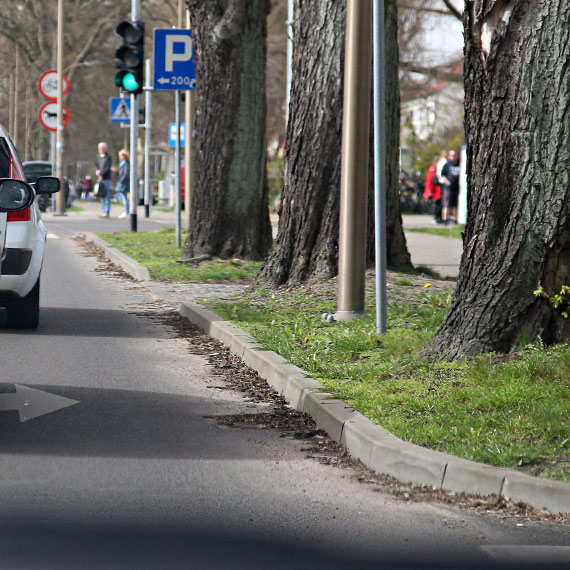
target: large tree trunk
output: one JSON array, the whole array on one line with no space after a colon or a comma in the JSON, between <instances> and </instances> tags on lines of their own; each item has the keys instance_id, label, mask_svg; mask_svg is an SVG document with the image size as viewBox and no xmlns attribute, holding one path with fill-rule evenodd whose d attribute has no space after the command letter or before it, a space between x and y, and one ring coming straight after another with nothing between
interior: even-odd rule
<instances>
[{"instance_id":1,"label":"large tree trunk","mask_svg":"<svg viewBox=\"0 0 570 570\"><path fill-rule=\"evenodd\" d=\"M425 350L426 354L446 359L488 351L509 351L521 337L540 337L546 342L566 342L570 337L570 321L564 318L544 299L538 299L532 294L540 283L551 295L570 283L570 132L567 124L570 113L570 3L566 0L550 0L546 2L469 0L466 4L465 15L466 32L465 105L469 188L468 201L469 215L465 233L465 245L457 288L449 311L438 333Z\"/></svg>"},{"instance_id":2,"label":"large tree trunk","mask_svg":"<svg viewBox=\"0 0 570 570\"><path fill-rule=\"evenodd\" d=\"M252 259L264 259L271 245L271 228L269 220L268 193L265 165L266 157L265 122L266 111L265 94L266 18L269 9L268 0L188 0L194 38L197 82L196 146L194 150L195 180L191 205L191 227L184 249L184 259L205 255L223 257L237 256Z\"/></svg>"},{"instance_id":3,"label":"large tree trunk","mask_svg":"<svg viewBox=\"0 0 570 570\"><path fill-rule=\"evenodd\" d=\"M338 273L338 244L339 222L344 44L346 13L346 1L318 2L311 0L297 0L295 10L293 68L289 125L287 131L284 185L278 235L273 249L258 278L258 282L271 285L295 284L311 279L327 279ZM387 48L391 54L387 73L390 79L387 90L387 101L395 107L389 107L387 115L389 129L388 152L388 248L391 264L405 265L410 263L401 224L397 187L399 124L399 101L397 75L397 13L395 0L388 0L386 7L388 37ZM373 217L369 214L369 243L373 243ZM374 250L373 246L367 248L369 261Z\"/></svg>"}]
</instances>

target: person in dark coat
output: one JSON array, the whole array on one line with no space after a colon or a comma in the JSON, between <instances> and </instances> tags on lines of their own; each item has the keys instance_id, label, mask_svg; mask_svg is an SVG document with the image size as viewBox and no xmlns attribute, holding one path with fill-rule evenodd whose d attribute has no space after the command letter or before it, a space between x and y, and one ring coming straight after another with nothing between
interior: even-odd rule
<instances>
[{"instance_id":1,"label":"person in dark coat","mask_svg":"<svg viewBox=\"0 0 570 570\"><path fill-rule=\"evenodd\" d=\"M125 218L129 216L129 199L128 195L130 186L130 171L129 154L126 149L121 149L118 153L119 163L118 176L118 180L116 188L116 193L117 195L123 203L124 207L124 212L118 217Z\"/></svg>"},{"instance_id":2,"label":"person in dark coat","mask_svg":"<svg viewBox=\"0 0 570 570\"><path fill-rule=\"evenodd\" d=\"M99 190L97 196L101 198L102 210L100 217L108 218L110 217L111 195L111 179L112 159L108 152L108 145L104 142L100 142L98 145L98 155L95 161L96 174L99 184Z\"/></svg>"}]
</instances>

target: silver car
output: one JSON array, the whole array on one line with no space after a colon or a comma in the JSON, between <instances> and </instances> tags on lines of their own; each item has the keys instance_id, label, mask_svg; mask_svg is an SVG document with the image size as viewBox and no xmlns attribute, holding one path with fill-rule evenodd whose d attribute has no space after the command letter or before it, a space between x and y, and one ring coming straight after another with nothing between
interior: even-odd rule
<instances>
[{"instance_id":1,"label":"silver car","mask_svg":"<svg viewBox=\"0 0 570 570\"><path fill-rule=\"evenodd\" d=\"M17 328L36 328L39 323L39 306L40 276L43 260L47 231L41 219L41 213L36 200L22 210L9 212L0 216L6 216L5 221L6 226L5 245L2 255L0 275L0 307L5 308L8 325ZM8 178L22 181L26 180L23 167L13 144L5 129L0 126L0 180ZM59 179L52 177L40 177L31 185L38 197L51 194L59 189Z\"/></svg>"}]
</instances>

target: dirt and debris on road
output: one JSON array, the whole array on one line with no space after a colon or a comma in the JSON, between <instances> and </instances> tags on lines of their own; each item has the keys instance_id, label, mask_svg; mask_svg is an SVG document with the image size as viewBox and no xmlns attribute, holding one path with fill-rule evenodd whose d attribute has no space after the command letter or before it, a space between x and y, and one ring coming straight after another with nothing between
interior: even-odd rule
<instances>
[{"instance_id":1,"label":"dirt and debris on road","mask_svg":"<svg viewBox=\"0 0 570 570\"><path fill-rule=\"evenodd\" d=\"M189 352L203 355L224 383L226 389L240 392L246 401L267 404L267 410L262 413L209 417L222 427L238 429L264 429L276 431L283 437L300 440L305 444L301 449L307 459L346 470L361 483L368 486L372 492L387 493L402 501L417 502L436 502L516 521L541 521L564 524L570 524L570 514L554 514L547 511L535 509L524 503L514 503L502 497L492 496L484 497L435 489L430 486L405 484L390 476L376 473L351 456L343 446L329 438L325 432L319 429L310 417L292 409L283 398L264 380L219 342L205 334L178 313L173 305L158 299L150 304L129 306L130 312L139 316L170 327L178 338L187 340ZM85 254L96 256L101 263L100 269L110 277L135 281L103 256L96 247L82 240L81 245L86 249Z\"/></svg>"}]
</instances>

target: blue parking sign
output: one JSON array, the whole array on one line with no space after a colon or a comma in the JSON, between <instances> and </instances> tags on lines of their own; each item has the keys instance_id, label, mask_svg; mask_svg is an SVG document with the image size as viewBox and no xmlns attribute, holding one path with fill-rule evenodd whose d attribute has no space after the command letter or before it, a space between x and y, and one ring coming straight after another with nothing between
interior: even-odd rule
<instances>
[{"instance_id":1,"label":"blue parking sign","mask_svg":"<svg viewBox=\"0 0 570 570\"><path fill-rule=\"evenodd\" d=\"M193 41L191 31L186 29L154 29L154 90L195 90L195 73Z\"/></svg>"}]
</instances>

